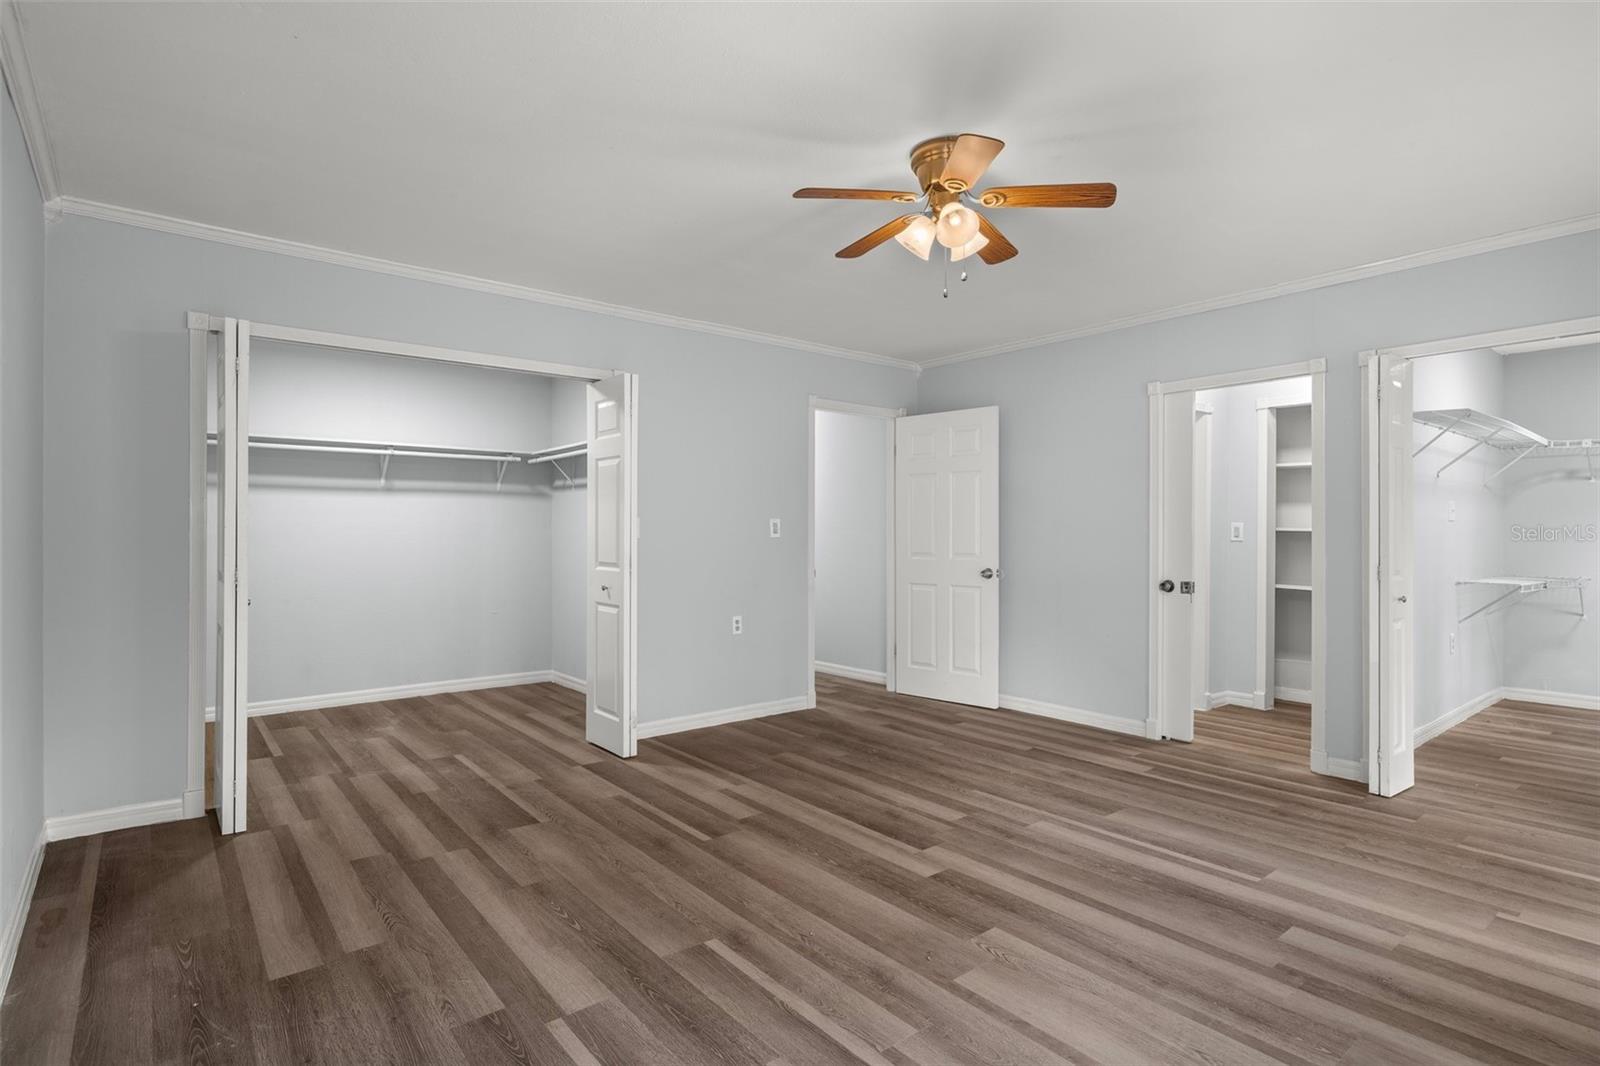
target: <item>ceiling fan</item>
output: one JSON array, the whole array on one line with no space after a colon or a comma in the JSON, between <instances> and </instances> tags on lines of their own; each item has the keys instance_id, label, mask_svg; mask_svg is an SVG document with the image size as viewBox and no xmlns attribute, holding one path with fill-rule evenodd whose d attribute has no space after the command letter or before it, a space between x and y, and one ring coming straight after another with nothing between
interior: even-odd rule
<instances>
[{"instance_id":1,"label":"ceiling fan","mask_svg":"<svg viewBox=\"0 0 1600 1066\"><path fill-rule=\"evenodd\" d=\"M856 258L892 238L925 261L935 240L949 250L951 261L959 261L975 253L988 264L997 264L1017 255L1017 248L968 202L990 208L1045 207L1109 207L1116 201L1116 185L1109 183L1090 183L993 187L978 193L972 189L1004 146L1003 141L982 135L969 133L927 139L912 148L909 161L922 189L922 193L846 188L803 188L792 194L799 199L881 200L911 205L926 200L926 210L900 216L835 253L838 258Z\"/></svg>"}]
</instances>

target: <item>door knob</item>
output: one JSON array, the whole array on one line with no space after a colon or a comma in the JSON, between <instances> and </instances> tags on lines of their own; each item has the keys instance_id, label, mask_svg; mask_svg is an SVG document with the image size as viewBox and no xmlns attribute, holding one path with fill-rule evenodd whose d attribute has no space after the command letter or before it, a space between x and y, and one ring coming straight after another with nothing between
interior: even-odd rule
<instances>
[{"instance_id":1,"label":"door knob","mask_svg":"<svg viewBox=\"0 0 1600 1066\"><path fill-rule=\"evenodd\" d=\"M1167 593L1174 591L1175 585L1171 579L1164 579L1159 583L1158 587L1162 592Z\"/></svg>"},{"instance_id":2,"label":"door knob","mask_svg":"<svg viewBox=\"0 0 1600 1066\"><path fill-rule=\"evenodd\" d=\"M986 580L991 579L1003 577L1003 571L995 568L986 567L980 571L980 576Z\"/></svg>"},{"instance_id":3,"label":"door knob","mask_svg":"<svg viewBox=\"0 0 1600 1066\"><path fill-rule=\"evenodd\" d=\"M1397 597L1397 602L1404 604L1408 602L1408 596L1402 595Z\"/></svg>"}]
</instances>

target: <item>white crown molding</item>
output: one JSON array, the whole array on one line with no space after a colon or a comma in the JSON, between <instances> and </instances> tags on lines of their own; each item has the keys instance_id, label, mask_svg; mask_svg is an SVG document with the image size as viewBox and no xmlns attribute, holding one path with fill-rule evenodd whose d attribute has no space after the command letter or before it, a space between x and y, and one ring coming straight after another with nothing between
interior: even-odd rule
<instances>
[{"instance_id":1,"label":"white crown molding","mask_svg":"<svg viewBox=\"0 0 1600 1066\"><path fill-rule=\"evenodd\" d=\"M372 257L69 196L61 196L47 203L46 209L63 213L261 251L532 302L850 360L918 372L922 366L911 361L772 334L552 292L504 282Z\"/></svg>"},{"instance_id":2,"label":"white crown molding","mask_svg":"<svg viewBox=\"0 0 1600 1066\"><path fill-rule=\"evenodd\" d=\"M1592 214L1312 276L1307 278L1114 319L1092 325L925 360L919 364L924 370L1106 333L1356 281L1494 251L1600 229L1600 214Z\"/></svg>"},{"instance_id":3,"label":"white crown molding","mask_svg":"<svg viewBox=\"0 0 1600 1066\"><path fill-rule=\"evenodd\" d=\"M0 0L0 71L16 108L22 132L42 198L48 205L59 197L59 184L51 144L47 132L23 41L20 13L14 0Z\"/></svg>"}]
</instances>

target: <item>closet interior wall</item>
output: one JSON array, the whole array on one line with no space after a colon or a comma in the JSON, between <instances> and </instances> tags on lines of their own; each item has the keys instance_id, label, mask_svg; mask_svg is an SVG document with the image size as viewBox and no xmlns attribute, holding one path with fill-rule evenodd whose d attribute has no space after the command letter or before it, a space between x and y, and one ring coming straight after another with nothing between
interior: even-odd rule
<instances>
[{"instance_id":1,"label":"closet interior wall","mask_svg":"<svg viewBox=\"0 0 1600 1066\"><path fill-rule=\"evenodd\" d=\"M573 484L552 464L498 463L395 455L384 470L378 455L256 449L250 455L249 535L251 600L249 703L257 711L380 699L409 688L461 689L550 678L555 670L579 684L586 673L582 601L585 559L584 457L560 462ZM252 437L275 436L528 452L584 439L584 384L528 374L256 340L252 347L249 424ZM207 588L206 703L214 697L215 590ZM215 449L208 458L208 572L215 573Z\"/></svg>"}]
</instances>

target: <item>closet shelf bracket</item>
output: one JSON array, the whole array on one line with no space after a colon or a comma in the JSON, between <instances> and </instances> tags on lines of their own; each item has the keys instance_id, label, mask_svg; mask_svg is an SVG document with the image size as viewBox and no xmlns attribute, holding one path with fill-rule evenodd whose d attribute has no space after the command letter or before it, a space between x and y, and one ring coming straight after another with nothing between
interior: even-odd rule
<instances>
[{"instance_id":1,"label":"closet shelf bracket","mask_svg":"<svg viewBox=\"0 0 1600 1066\"><path fill-rule=\"evenodd\" d=\"M1586 577L1569 578L1555 577L1487 577L1457 581L1455 586L1485 586L1505 590L1495 598L1458 618L1458 622L1462 623L1488 611L1509 600L1519 602L1539 592L1564 590L1576 590L1578 597L1578 617L1587 618L1584 588L1588 581Z\"/></svg>"}]
</instances>

